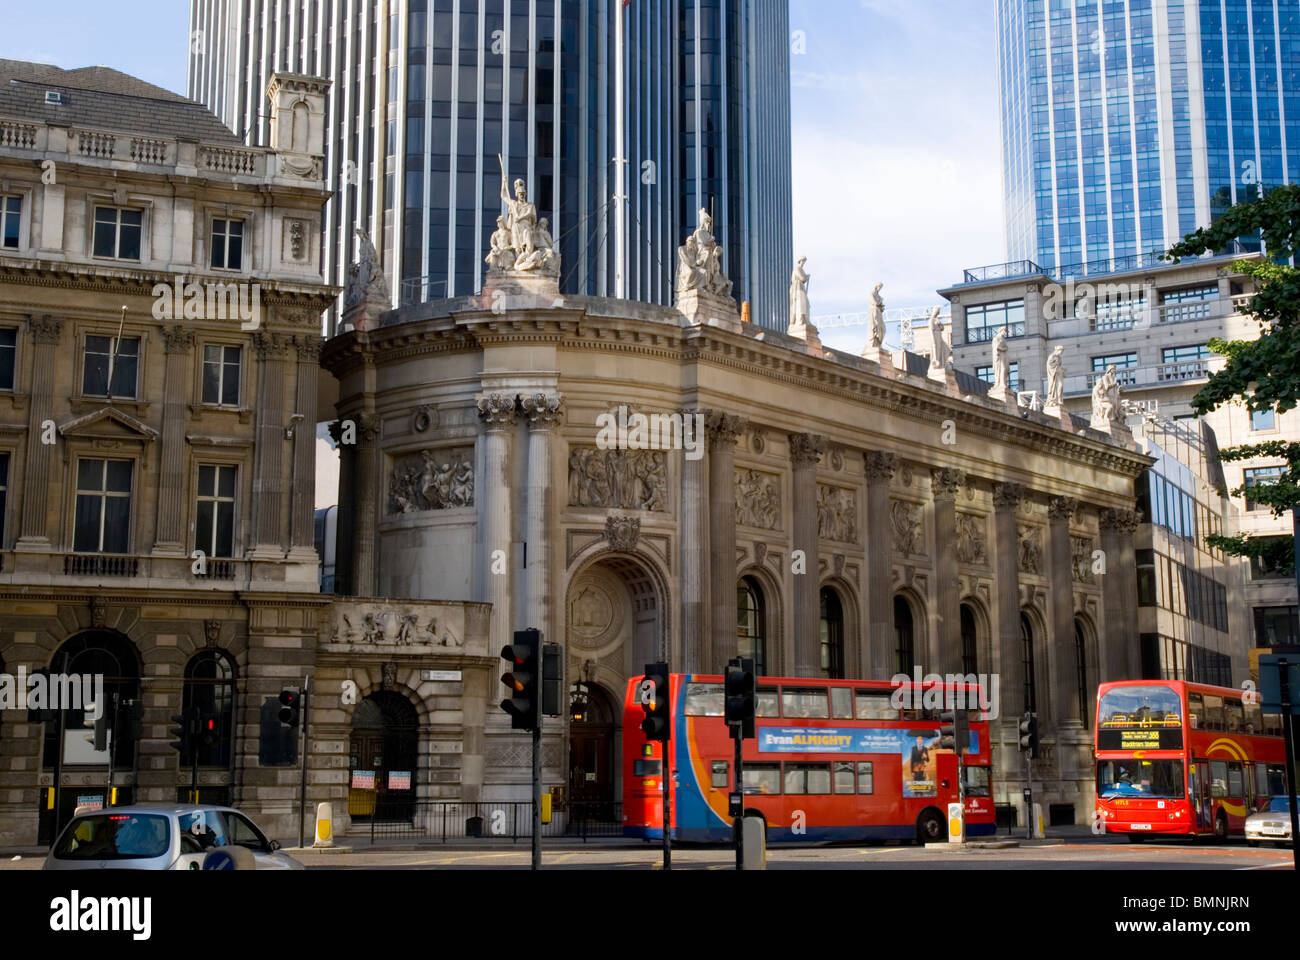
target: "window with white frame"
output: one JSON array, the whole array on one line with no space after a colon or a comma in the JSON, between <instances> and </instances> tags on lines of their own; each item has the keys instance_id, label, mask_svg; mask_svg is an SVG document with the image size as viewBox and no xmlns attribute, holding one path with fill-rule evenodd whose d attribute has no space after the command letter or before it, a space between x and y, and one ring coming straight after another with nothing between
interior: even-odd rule
<instances>
[{"instance_id":1,"label":"window with white frame","mask_svg":"<svg viewBox=\"0 0 1300 960\"><path fill-rule=\"evenodd\" d=\"M242 355L242 347L230 345L208 344L204 348L204 353L202 377L202 402L206 404L229 406L237 406L239 401Z\"/></svg>"},{"instance_id":2,"label":"window with white frame","mask_svg":"<svg viewBox=\"0 0 1300 960\"><path fill-rule=\"evenodd\" d=\"M235 496L237 467L228 465L200 465L198 471L198 490L196 508L196 526L195 549L203 551L208 558L232 558L234 554Z\"/></svg>"},{"instance_id":3,"label":"window with white frame","mask_svg":"<svg viewBox=\"0 0 1300 960\"><path fill-rule=\"evenodd\" d=\"M242 270L243 220L216 218L212 222L210 266L217 269Z\"/></svg>"},{"instance_id":4,"label":"window with white frame","mask_svg":"<svg viewBox=\"0 0 1300 960\"><path fill-rule=\"evenodd\" d=\"M95 206L93 252L95 257L140 261L141 257L141 245L143 212L138 209L126 209L113 207Z\"/></svg>"},{"instance_id":5,"label":"window with white frame","mask_svg":"<svg viewBox=\"0 0 1300 960\"><path fill-rule=\"evenodd\" d=\"M78 461L74 537L74 551L85 553L110 553L121 554L128 553L132 487L133 461L84 458Z\"/></svg>"},{"instance_id":6,"label":"window with white frame","mask_svg":"<svg viewBox=\"0 0 1300 960\"><path fill-rule=\"evenodd\" d=\"M85 343L82 392L83 396L107 396L131 399L136 397L140 341L138 337L125 337L121 338L98 335L87 335Z\"/></svg>"}]
</instances>

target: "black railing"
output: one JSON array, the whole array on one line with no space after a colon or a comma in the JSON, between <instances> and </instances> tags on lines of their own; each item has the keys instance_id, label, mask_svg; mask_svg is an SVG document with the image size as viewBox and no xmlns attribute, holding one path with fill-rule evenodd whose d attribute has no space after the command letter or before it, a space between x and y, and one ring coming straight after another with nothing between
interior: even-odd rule
<instances>
[{"instance_id":1,"label":"black railing","mask_svg":"<svg viewBox=\"0 0 1300 960\"><path fill-rule=\"evenodd\" d=\"M137 558L128 556L96 554L69 554L64 556L64 575L110 576L133 577L138 575L139 563Z\"/></svg>"},{"instance_id":2,"label":"black railing","mask_svg":"<svg viewBox=\"0 0 1300 960\"><path fill-rule=\"evenodd\" d=\"M369 837L371 841L401 839L444 842L456 840L496 840L515 841L531 838L532 806L531 801L408 801L403 803L377 804L372 815L353 815L349 837ZM541 837L583 839L622 836L622 811L620 802L580 802L567 804L563 810L553 810L550 822L541 824Z\"/></svg>"}]
</instances>

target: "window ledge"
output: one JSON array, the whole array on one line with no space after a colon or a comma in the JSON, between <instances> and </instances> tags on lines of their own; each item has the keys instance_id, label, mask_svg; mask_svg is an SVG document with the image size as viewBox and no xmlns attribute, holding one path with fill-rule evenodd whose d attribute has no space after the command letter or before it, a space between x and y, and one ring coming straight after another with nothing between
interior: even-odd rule
<instances>
[{"instance_id":1,"label":"window ledge","mask_svg":"<svg viewBox=\"0 0 1300 960\"><path fill-rule=\"evenodd\" d=\"M250 423L253 412L251 408L217 404L199 403L192 403L188 405L192 420L200 420L205 414L228 415L237 415L240 423Z\"/></svg>"}]
</instances>

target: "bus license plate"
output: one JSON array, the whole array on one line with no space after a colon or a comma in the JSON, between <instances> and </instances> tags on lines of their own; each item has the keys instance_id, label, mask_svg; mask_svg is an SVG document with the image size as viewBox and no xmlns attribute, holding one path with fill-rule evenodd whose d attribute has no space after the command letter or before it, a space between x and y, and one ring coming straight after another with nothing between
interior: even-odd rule
<instances>
[{"instance_id":1,"label":"bus license plate","mask_svg":"<svg viewBox=\"0 0 1300 960\"><path fill-rule=\"evenodd\" d=\"M1131 828L1135 830L1151 830L1152 828L1150 823L1132 823Z\"/></svg>"}]
</instances>

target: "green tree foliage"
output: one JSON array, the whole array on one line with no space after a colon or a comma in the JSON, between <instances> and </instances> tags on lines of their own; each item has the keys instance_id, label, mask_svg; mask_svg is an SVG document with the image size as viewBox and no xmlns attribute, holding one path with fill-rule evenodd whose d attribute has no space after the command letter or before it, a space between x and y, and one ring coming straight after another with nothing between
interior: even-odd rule
<instances>
[{"instance_id":1,"label":"green tree foliage","mask_svg":"<svg viewBox=\"0 0 1300 960\"><path fill-rule=\"evenodd\" d=\"M1300 270L1283 263L1300 254L1300 184L1275 188L1257 199L1235 205L1209 227L1192 232L1165 254L1172 261L1228 249L1239 236L1259 235L1271 260L1237 260L1233 265L1234 271L1254 279L1258 290L1250 304L1250 312L1261 327L1257 340L1211 340L1208 348L1226 358L1226 363L1192 399L1193 407L1201 416L1229 402L1240 402L1250 411L1276 410L1281 415L1300 404ZM1270 507L1278 517L1300 505L1300 443L1272 442L1226 448L1219 453L1221 461L1240 461L1263 457L1285 460L1288 467L1275 485L1252 487L1251 500ZM1206 542L1233 555L1257 558L1277 571L1294 570L1293 538L1211 536ZM1244 488L1237 488L1231 494L1241 497Z\"/></svg>"}]
</instances>

